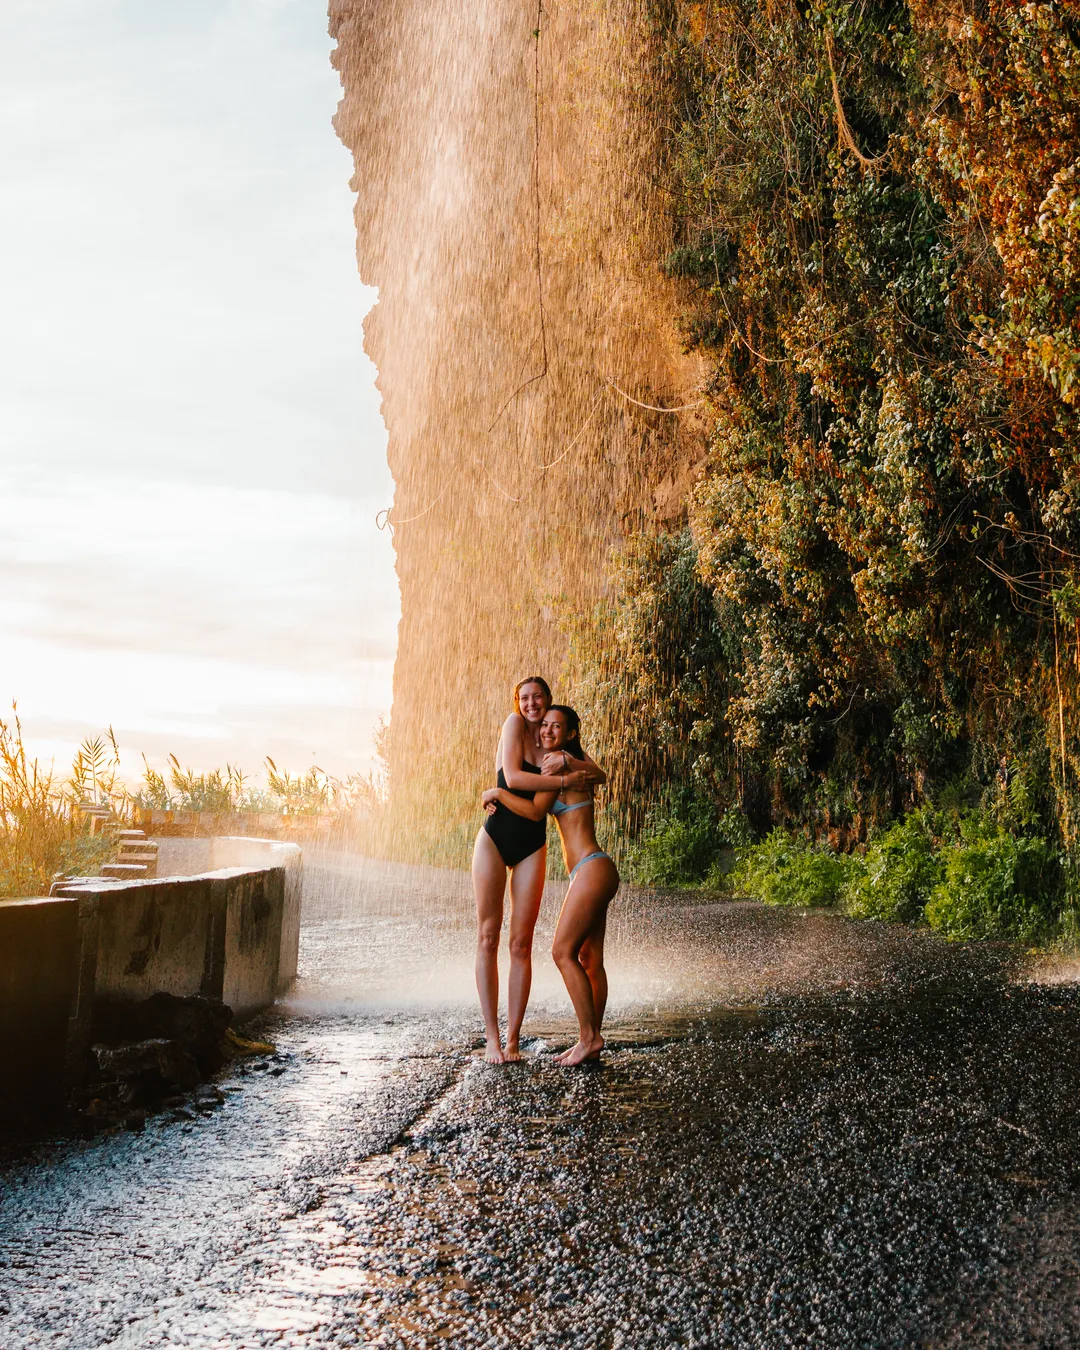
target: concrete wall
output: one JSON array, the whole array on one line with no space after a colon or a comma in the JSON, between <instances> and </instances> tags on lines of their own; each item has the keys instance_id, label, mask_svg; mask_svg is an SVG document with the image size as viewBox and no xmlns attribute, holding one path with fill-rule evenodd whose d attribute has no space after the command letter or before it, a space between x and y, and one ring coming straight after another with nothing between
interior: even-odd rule
<instances>
[{"instance_id":1,"label":"concrete wall","mask_svg":"<svg viewBox=\"0 0 1080 1350\"><path fill-rule=\"evenodd\" d=\"M278 992L284 992L296 978L297 972L303 885L303 866L302 851L297 845L280 841L240 837L217 837L212 840L211 864L215 868L237 868L250 869L271 867L284 869L284 889L282 901L281 936L278 969Z\"/></svg>"},{"instance_id":2,"label":"concrete wall","mask_svg":"<svg viewBox=\"0 0 1080 1350\"><path fill-rule=\"evenodd\" d=\"M296 977L297 969L303 883L303 864L301 848L294 844L273 840L234 836L195 839L162 836L153 838L158 846L158 874L160 878L194 877L222 868L251 870L269 868L284 868L285 876L281 928L281 942L278 959L278 992L283 992Z\"/></svg>"},{"instance_id":3,"label":"concrete wall","mask_svg":"<svg viewBox=\"0 0 1080 1350\"><path fill-rule=\"evenodd\" d=\"M73 1062L89 1039L89 1022L92 1006L92 981L87 988L80 901L35 898L0 900L0 1058L3 1080L1 1112L19 1111L26 1100L46 1109L56 1105L75 1070Z\"/></svg>"},{"instance_id":4,"label":"concrete wall","mask_svg":"<svg viewBox=\"0 0 1080 1350\"><path fill-rule=\"evenodd\" d=\"M213 873L215 892L225 897L221 998L232 1007L237 1018L242 1018L270 1004L283 984L280 978L280 954L285 891L285 872L281 867L255 871L227 869Z\"/></svg>"},{"instance_id":5,"label":"concrete wall","mask_svg":"<svg viewBox=\"0 0 1080 1350\"><path fill-rule=\"evenodd\" d=\"M289 981L281 979L281 956L286 874L283 866L257 869L225 868L187 878L168 878L112 883L85 881L59 888L56 897L93 901L96 922L87 937L94 947L94 994L99 1004L138 1002L157 992L220 998L231 1006L238 1021L270 1005Z\"/></svg>"},{"instance_id":6,"label":"concrete wall","mask_svg":"<svg viewBox=\"0 0 1080 1350\"><path fill-rule=\"evenodd\" d=\"M97 901L98 923L95 989L97 997L122 1001L141 1001L157 991L178 995L217 994L207 981L210 948L221 939L222 925L216 912L222 901L214 896L212 882L207 878L184 880L143 880L59 888L58 895L93 896Z\"/></svg>"},{"instance_id":7,"label":"concrete wall","mask_svg":"<svg viewBox=\"0 0 1080 1350\"><path fill-rule=\"evenodd\" d=\"M0 1108L21 1112L26 1103L55 1106L67 1085L80 1078L92 1040L120 1005L142 1001L157 992L215 997L229 1004L238 1022L269 1006L296 976L303 863L298 846L273 841L228 838L196 842L206 850L187 861L203 868L196 875L118 882L84 878L59 887L53 897L0 901L0 1100Z\"/></svg>"},{"instance_id":8,"label":"concrete wall","mask_svg":"<svg viewBox=\"0 0 1080 1350\"><path fill-rule=\"evenodd\" d=\"M329 836L335 819L330 815L286 815L279 812L263 813L227 811L223 812L173 810L140 810L137 822L147 835L170 837L196 837L208 839L215 836L250 834L257 837L282 837L301 840Z\"/></svg>"}]
</instances>

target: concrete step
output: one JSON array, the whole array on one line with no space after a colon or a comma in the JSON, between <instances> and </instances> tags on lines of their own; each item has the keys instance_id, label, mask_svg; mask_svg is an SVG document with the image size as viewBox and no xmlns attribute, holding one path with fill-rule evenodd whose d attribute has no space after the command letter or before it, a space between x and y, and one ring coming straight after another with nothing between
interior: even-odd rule
<instances>
[{"instance_id":1,"label":"concrete step","mask_svg":"<svg viewBox=\"0 0 1080 1350\"><path fill-rule=\"evenodd\" d=\"M150 870L147 865L143 864L116 862L104 864L101 869L101 875L106 878L113 879L147 879Z\"/></svg>"},{"instance_id":2,"label":"concrete step","mask_svg":"<svg viewBox=\"0 0 1080 1350\"><path fill-rule=\"evenodd\" d=\"M156 844L134 841L120 841L120 853L124 855L128 854L153 857L157 857L158 849Z\"/></svg>"},{"instance_id":3,"label":"concrete step","mask_svg":"<svg viewBox=\"0 0 1080 1350\"><path fill-rule=\"evenodd\" d=\"M124 829L118 832L118 837L121 842L129 841L134 842L149 842L144 831L140 829Z\"/></svg>"},{"instance_id":4,"label":"concrete step","mask_svg":"<svg viewBox=\"0 0 1080 1350\"><path fill-rule=\"evenodd\" d=\"M127 878L97 875L85 877L75 876L57 876L51 884L49 894L50 898L55 896L63 888L83 884L91 886L99 885L102 881L113 882L118 882Z\"/></svg>"}]
</instances>

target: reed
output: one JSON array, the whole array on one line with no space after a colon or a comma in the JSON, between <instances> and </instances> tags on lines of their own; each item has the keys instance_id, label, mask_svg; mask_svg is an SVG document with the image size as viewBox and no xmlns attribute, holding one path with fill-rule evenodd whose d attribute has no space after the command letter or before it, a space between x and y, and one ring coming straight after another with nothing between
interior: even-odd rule
<instances>
[{"instance_id":1,"label":"reed","mask_svg":"<svg viewBox=\"0 0 1080 1350\"><path fill-rule=\"evenodd\" d=\"M143 782L132 792L120 776L120 750L111 726L103 735L85 738L77 750L70 770L65 776L28 755L15 704L9 721L0 720L0 898L46 894L56 874L96 875L115 850L117 826L131 821L139 809L279 814L291 817L331 817L336 830L367 839L376 850L385 832L387 785L384 747L376 737L381 768L337 779L316 766L295 775L269 757L265 759L266 786L257 785L240 767L231 764L198 773L170 754L164 772L152 768L143 755ZM112 812L103 830L100 823L100 807ZM98 808L97 820L86 808Z\"/></svg>"},{"instance_id":2,"label":"reed","mask_svg":"<svg viewBox=\"0 0 1080 1350\"><path fill-rule=\"evenodd\" d=\"M133 806L140 809L275 814L294 816L330 815L343 823L352 818L362 819L382 806L385 800L384 776L378 772L336 778L315 765L299 775L278 767L273 758L265 757L266 787L260 787L238 766L230 764L201 773L184 767L175 755L169 754L165 771L154 770L144 758L143 784L129 798Z\"/></svg>"},{"instance_id":3,"label":"reed","mask_svg":"<svg viewBox=\"0 0 1080 1350\"><path fill-rule=\"evenodd\" d=\"M116 775L119 759L111 727L106 738L89 738L80 745L69 775L63 779L27 755L16 707L9 722L0 719L0 897L45 895L53 877L60 872L94 875L113 851L115 842L111 832L93 833L93 820L80 809L87 805L109 806L122 817L127 797Z\"/></svg>"}]
</instances>

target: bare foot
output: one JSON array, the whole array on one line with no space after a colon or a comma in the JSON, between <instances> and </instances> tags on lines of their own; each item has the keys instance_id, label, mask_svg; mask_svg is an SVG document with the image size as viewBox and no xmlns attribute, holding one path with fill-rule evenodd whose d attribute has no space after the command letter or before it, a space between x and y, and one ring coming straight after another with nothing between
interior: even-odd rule
<instances>
[{"instance_id":1,"label":"bare foot","mask_svg":"<svg viewBox=\"0 0 1080 1350\"><path fill-rule=\"evenodd\" d=\"M484 1059L486 1063L495 1064L501 1064L506 1062L505 1054L499 1041L488 1039L486 1043Z\"/></svg>"},{"instance_id":2,"label":"bare foot","mask_svg":"<svg viewBox=\"0 0 1080 1350\"><path fill-rule=\"evenodd\" d=\"M508 1037L504 1054L505 1062L510 1063L515 1063L520 1062L521 1057L518 1039L512 1039Z\"/></svg>"},{"instance_id":3,"label":"bare foot","mask_svg":"<svg viewBox=\"0 0 1080 1350\"><path fill-rule=\"evenodd\" d=\"M598 1060L605 1044L603 1037L598 1034L593 1038L586 1040L580 1040L572 1047L557 1058L557 1062L565 1066L574 1066L589 1062Z\"/></svg>"}]
</instances>

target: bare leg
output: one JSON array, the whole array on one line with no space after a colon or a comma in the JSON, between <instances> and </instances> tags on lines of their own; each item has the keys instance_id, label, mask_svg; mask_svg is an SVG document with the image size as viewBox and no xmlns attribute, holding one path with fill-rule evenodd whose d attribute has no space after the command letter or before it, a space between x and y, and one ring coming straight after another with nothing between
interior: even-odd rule
<instances>
[{"instance_id":1,"label":"bare leg","mask_svg":"<svg viewBox=\"0 0 1080 1350\"><path fill-rule=\"evenodd\" d=\"M571 998L579 1024L579 1041L558 1060L572 1066L598 1057L604 1043L600 1030L600 1022L606 1002L606 974L598 984L597 992L601 994L601 1005L598 1011L593 982L582 963L581 954L584 946L605 918L607 906L618 888L619 880L617 869L609 859L601 859L587 865L571 883L566 897L553 944L552 953ZM598 953L593 942L593 957ZM602 944L599 953L602 959Z\"/></svg>"},{"instance_id":2,"label":"bare leg","mask_svg":"<svg viewBox=\"0 0 1080 1350\"><path fill-rule=\"evenodd\" d=\"M579 951L579 960L590 982L592 989L597 1028L602 1030L608 995L608 982L606 970L604 966L604 942L606 929L607 907L606 905Z\"/></svg>"},{"instance_id":3,"label":"bare leg","mask_svg":"<svg viewBox=\"0 0 1080 1350\"><path fill-rule=\"evenodd\" d=\"M475 841L472 864L472 875L476 901L478 931L476 957L476 980L485 1027L486 1043L485 1059L491 1063L505 1063L498 1022L498 953L502 927L506 869L498 850L486 831L481 828Z\"/></svg>"},{"instance_id":4,"label":"bare leg","mask_svg":"<svg viewBox=\"0 0 1080 1350\"><path fill-rule=\"evenodd\" d=\"M519 1044L520 1030L531 990L533 934L542 898L546 867L546 845L517 865L511 872L510 970L508 1000L508 1021L505 1057L511 1063L520 1059Z\"/></svg>"}]
</instances>

